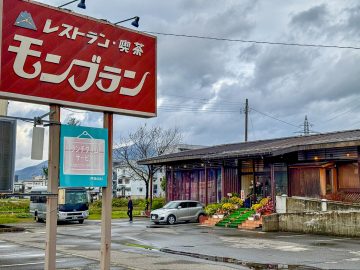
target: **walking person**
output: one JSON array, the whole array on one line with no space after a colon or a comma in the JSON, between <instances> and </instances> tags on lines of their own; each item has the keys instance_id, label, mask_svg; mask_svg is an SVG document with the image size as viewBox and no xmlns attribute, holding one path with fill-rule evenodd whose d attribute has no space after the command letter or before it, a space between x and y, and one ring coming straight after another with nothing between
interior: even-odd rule
<instances>
[{"instance_id":1,"label":"walking person","mask_svg":"<svg viewBox=\"0 0 360 270\"><path fill-rule=\"evenodd\" d=\"M132 222L133 220L132 211L133 213L133 203L131 199L131 196L126 197L128 198L128 209L127 214L129 217L129 221Z\"/></svg>"}]
</instances>

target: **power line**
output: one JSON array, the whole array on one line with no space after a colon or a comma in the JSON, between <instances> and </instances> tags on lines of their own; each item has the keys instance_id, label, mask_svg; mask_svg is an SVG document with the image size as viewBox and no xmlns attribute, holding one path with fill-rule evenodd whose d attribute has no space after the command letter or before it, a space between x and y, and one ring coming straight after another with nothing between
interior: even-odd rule
<instances>
[{"instance_id":1,"label":"power line","mask_svg":"<svg viewBox=\"0 0 360 270\"><path fill-rule=\"evenodd\" d=\"M178 109L162 108L157 109L160 111L170 112L179 113L177 112L192 113L207 113L224 114L230 114L239 113L236 111L220 111L212 110L190 109L182 109L180 110Z\"/></svg>"},{"instance_id":2,"label":"power line","mask_svg":"<svg viewBox=\"0 0 360 270\"><path fill-rule=\"evenodd\" d=\"M257 140L257 137L255 133L255 130L252 119L251 114L249 114L249 118L251 126L252 132L250 133L252 133L255 140Z\"/></svg>"},{"instance_id":3,"label":"power line","mask_svg":"<svg viewBox=\"0 0 360 270\"><path fill-rule=\"evenodd\" d=\"M62 109L70 112L76 113L80 113L87 114L91 112L85 111L79 111L73 110L66 108L62 107Z\"/></svg>"},{"instance_id":4,"label":"power line","mask_svg":"<svg viewBox=\"0 0 360 270\"><path fill-rule=\"evenodd\" d=\"M251 40L235 39L223 38L207 36L192 35L184 34L164 33L160 32L146 31L142 32L157 35L169 36L178 37L191 38L202 39L220 41L236 42L243 43L261 44L272 45L294 46L301 47L309 47L322 48L326 48L345 49L360 50L360 47L350 46L329 45L319 44L294 43L280 42L261 41L257 40Z\"/></svg>"},{"instance_id":5,"label":"power line","mask_svg":"<svg viewBox=\"0 0 360 270\"><path fill-rule=\"evenodd\" d=\"M178 112L179 111L175 108L183 110L181 111L194 112L207 112L226 113L238 113L238 110L211 110L210 108L206 109L201 109L190 107L185 106L187 105L176 105L172 106L168 105L163 105L158 107L160 108L158 109L162 109L166 111ZM278 121L296 128L299 128L299 125L296 125L280 119L276 117L266 113L260 111L256 109L251 107L249 109L254 111L265 116L273 119ZM189 99L205 100L209 100L210 99L199 98L180 96L173 95L173 96L178 97Z\"/></svg>"},{"instance_id":6,"label":"power line","mask_svg":"<svg viewBox=\"0 0 360 270\"><path fill-rule=\"evenodd\" d=\"M205 101L210 101L214 98L203 98L189 97L178 95L166 95L166 96L162 98L167 99L169 98L167 97L175 97L182 98L193 101L196 100L207 102ZM243 105L243 102L241 101L227 101L223 100L220 102L227 103L230 105L232 104L235 105Z\"/></svg>"},{"instance_id":7,"label":"power line","mask_svg":"<svg viewBox=\"0 0 360 270\"><path fill-rule=\"evenodd\" d=\"M279 121L283 123L294 127L299 128L299 125L296 125L280 119L276 117L263 112L257 110L253 108L249 108L252 110L258 113L273 119Z\"/></svg>"}]
</instances>

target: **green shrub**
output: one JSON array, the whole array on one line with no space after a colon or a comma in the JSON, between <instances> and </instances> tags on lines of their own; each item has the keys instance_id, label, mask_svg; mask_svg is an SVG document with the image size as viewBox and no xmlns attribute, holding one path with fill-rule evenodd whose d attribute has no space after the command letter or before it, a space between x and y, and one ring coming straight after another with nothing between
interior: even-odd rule
<instances>
[{"instance_id":1,"label":"green shrub","mask_svg":"<svg viewBox=\"0 0 360 270\"><path fill-rule=\"evenodd\" d=\"M113 198L112 201L112 207L127 207L128 201L126 198Z\"/></svg>"},{"instance_id":2,"label":"green shrub","mask_svg":"<svg viewBox=\"0 0 360 270\"><path fill-rule=\"evenodd\" d=\"M143 200L139 201L138 206L140 209L144 209L145 210L147 204L147 200L148 201L150 200L142 199Z\"/></svg>"},{"instance_id":3,"label":"green shrub","mask_svg":"<svg viewBox=\"0 0 360 270\"><path fill-rule=\"evenodd\" d=\"M152 210L158 209L163 207L165 204L165 198L153 198L152 205Z\"/></svg>"},{"instance_id":4,"label":"green shrub","mask_svg":"<svg viewBox=\"0 0 360 270\"><path fill-rule=\"evenodd\" d=\"M217 211L217 210L221 208L221 204L213 203L215 204L210 204L205 207L205 210L206 214L210 216L215 214Z\"/></svg>"},{"instance_id":5,"label":"green shrub","mask_svg":"<svg viewBox=\"0 0 360 270\"><path fill-rule=\"evenodd\" d=\"M145 201L145 199L134 199L132 200L133 202L133 206L139 206L139 207L143 205L144 205ZM126 205L127 207L127 204Z\"/></svg>"},{"instance_id":6,"label":"green shrub","mask_svg":"<svg viewBox=\"0 0 360 270\"><path fill-rule=\"evenodd\" d=\"M235 197L231 197L229 200L229 204L230 203L237 205L239 206L237 207L241 207L243 204L243 200L241 198L234 196Z\"/></svg>"},{"instance_id":7,"label":"green shrub","mask_svg":"<svg viewBox=\"0 0 360 270\"><path fill-rule=\"evenodd\" d=\"M92 207L95 208L100 208L101 210L102 206L102 200L100 199L101 200L97 200L92 203L91 204Z\"/></svg>"},{"instance_id":8,"label":"green shrub","mask_svg":"<svg viewBox=\"0 0 360 270\"><path fill-rule=\"evenodd\" d=\"M112 207L115 208L127 207L128 202L127 198L113 198L112 201ZM141 208L145 207L145 199L132 199L134 208L136 206L137 206ZM102 208L102 200L100 199L101 200L97 200L92 203L91 202L91 207L94 208Z\"/></svg>"}]
</instances>

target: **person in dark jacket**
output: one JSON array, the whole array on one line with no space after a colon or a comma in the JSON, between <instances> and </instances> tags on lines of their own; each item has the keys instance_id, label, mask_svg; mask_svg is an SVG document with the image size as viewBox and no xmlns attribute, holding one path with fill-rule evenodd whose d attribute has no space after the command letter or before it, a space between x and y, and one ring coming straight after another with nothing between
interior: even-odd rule
<instances>
[{"instance_id":1,"label":"person in dark jacket","mask_svg":"<svg viewBox=\"0 0 360 270\"><path fill-rule=\"evenodd\" d=\"M128 209L127 214L129 217L129 221L132 222L133 220L132 211L133 213L133 203L130 196L128 196Z\"/></svg>"}]
</instances>

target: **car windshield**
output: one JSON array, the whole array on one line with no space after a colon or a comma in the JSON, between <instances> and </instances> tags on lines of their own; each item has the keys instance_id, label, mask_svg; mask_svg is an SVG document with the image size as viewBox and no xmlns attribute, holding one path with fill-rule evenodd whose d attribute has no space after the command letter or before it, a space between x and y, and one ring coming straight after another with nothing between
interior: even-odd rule
<instances>
[{"instance_id":1,"label":"car windshield","mask_svg":"<svg viewBox=\"0 0 360 270\"><path fill-rule=\"evenodd\" d=\"M169 202L162 208L167 209L173 209L177 208L177 207L179 204L179 202L177 202L171 201L173 202Z\"/></svg>"}]
</instances>

